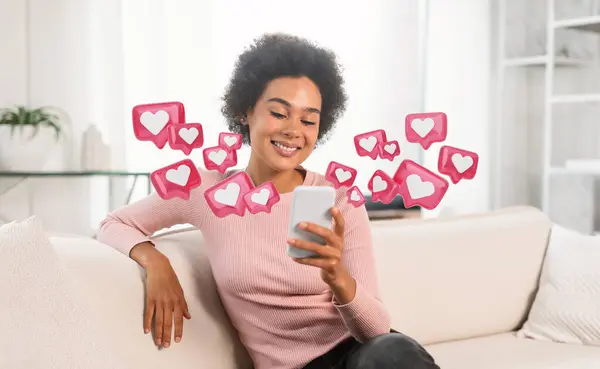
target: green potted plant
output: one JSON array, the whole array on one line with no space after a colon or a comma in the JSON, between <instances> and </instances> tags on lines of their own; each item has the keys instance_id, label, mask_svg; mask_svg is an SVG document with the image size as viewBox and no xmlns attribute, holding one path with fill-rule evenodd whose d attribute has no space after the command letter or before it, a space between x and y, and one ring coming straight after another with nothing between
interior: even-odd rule
<instances>
[{"instance_id":1,"label":"green potted plant","mask_svg":"<svg viewBox=\"0 0 600 369\"><path fill-rule=\"evenodd\" d=\"M5 108L0 108L0 170L17 171L35 171L44 169L48 161L52 159L51 152L60 146L60 142L66 135L67 116L57 108L51 107L43 107L31 108L20 105L15 107Z\"/></svg>"}]
</instances>

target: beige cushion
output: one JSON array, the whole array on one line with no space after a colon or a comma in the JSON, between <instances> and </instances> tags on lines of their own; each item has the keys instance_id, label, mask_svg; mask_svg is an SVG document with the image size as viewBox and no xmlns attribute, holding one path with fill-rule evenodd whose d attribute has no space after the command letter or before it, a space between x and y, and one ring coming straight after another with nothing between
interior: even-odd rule
<instances>
[{"instance_id":1,"label":"beige cushion","mask_svg":"<svg viewBox=\"0 0 600 369\"><path fill-rule=\"evenodd\" d=\"M545 215L536 209L527 207L518 207L490 213L446 219L391 221L373 222L373 233L379 278L384 301L391 312L393 326L423 343L433 343L494 334L515 330L525 319L535 292L551 224Z\"/></svg>"},{"instance_id":2,"label":"beige cushion","mask_svg":"<svg viewBox=\"0 0 600 369\"><path fill-rule=\"evenodd\" d=\"M549 246L546 255L540 282L540 287L530 313L528 320L519 332L520 336L544 340L559 342L600 346L600 237L581 234L577 232L558 226L554 226L551 233Z\"/></svg>"},{"instance_id":3,"label":"beige cushion","mask_svg":"<svg viewBox=\"0 0 600 369\"><path fill-rule=\"evenodd\" d=\"M72 280L59 259L45 233L42 225L37 217L32 217L21 222L10 223L0 226L0 327L3 331L0 335L0 368L55 369L85 368L90 369L125 369L131 366L114 352L108 334L91 313L86 298L77 292Z\"/></svg>"},{"instance_id":4,"label":"beige cushion","mask_svg":"<svg viewBox=\"0 0 600 369\"><path fill-rule=\"evenodd\" d=\"M442 369L590 369L600 368L600 349L590 346L572 345L538 341L516 338L514 333L505 333L492 336L454 342L450 342L427 346L428 350Z\"/></svg>"}]
</instances>

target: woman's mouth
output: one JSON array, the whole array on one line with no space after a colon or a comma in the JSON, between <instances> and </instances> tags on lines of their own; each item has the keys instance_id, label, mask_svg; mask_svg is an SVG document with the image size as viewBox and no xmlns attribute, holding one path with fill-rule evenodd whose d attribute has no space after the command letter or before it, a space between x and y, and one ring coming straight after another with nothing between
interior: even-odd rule
<instances>
[{"instance_id":1,"label":"woman's mouth","mask_svg":"<svg viewBox=\"0 0 600 369\"><path fill-rule=\"evenodd\" d=\"M271 141L272 145L274 146L276 151L281 155L286 157L290 157L296 154L299 149L301 148L297 147L291 147L275 141Z\"/></svg>"}]
</instances>

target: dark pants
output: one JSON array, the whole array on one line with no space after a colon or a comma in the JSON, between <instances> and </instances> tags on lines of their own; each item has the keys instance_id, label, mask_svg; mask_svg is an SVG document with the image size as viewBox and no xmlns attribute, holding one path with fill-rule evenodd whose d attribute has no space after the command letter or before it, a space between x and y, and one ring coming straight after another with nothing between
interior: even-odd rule
<instances>
[{"instance_id":1,"label":"dark pants","mask_svg":"<svg viewBox=\"0 0 600 369\"><path fill-rule=\"evenodd\" d=\"M304 369L440 369L428 352L414 340L396 331L392 330L389 334L385 334L374 338L363 344L352 338L345 340L328 352L310 362Z\"/></svg>"}]
</instances>

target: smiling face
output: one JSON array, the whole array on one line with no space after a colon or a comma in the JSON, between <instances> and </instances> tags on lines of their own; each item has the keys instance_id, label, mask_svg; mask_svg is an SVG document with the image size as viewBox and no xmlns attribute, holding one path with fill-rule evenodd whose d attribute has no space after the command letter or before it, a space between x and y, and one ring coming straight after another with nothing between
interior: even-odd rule
<instances>
[{"instance_id":1,"label":"smiling face","mask_svg":"<svg viewBox=\"0 0 600 369\"><path fill-rule=\"evenodd\" d=\"M282 77L271 81L266 87L263 93L253 108L248 112L246 124L249 125L252 154L251 160L259 160L261 165L267 165L272 171L280 172L292 170L296 168L307 159L314 149L318 137L320 120L320 114L322 99L318 87L309 79L305 77Z\"/></svg>"}]
</instances>

